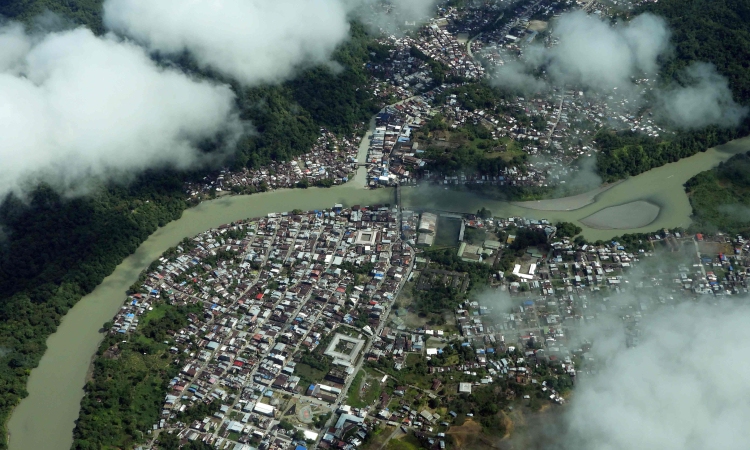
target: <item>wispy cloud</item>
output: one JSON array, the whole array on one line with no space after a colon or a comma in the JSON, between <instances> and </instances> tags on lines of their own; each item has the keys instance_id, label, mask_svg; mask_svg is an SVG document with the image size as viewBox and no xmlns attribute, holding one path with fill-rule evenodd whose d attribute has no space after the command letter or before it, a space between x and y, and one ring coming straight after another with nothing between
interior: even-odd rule
<instances>
[{"instance_id":1,"label":"wispy cloud","mask_svg":"<svg viewBox=\"0 0 750 450\"><path fill-rule=\"evenodd\" d=\"M101 38L84 28L30 36L21 25L10 23L0 27L0 129L4 141L0 149L0 196L25 189L43 181L69 194L85 193L91 181L123 178L152 167L188 168L207 161L198 148L201 143L222 136L231 142L244 128L235 111L234 95L228 87L190 78L178 70L160 67L139 47L110 35Z\"/></svg>"},{"instance_id":2,"label":"wispy cloud","mask_svg":"<svg viewBox=\"0 0 750 450\"><path fill-rule=\"evenodd\" d=\"M628 98L629 108L634 109L644 105L644 90L632 81L638 78L656 78L661 59L671 55L670 31L664 19L650 14L642 14L627 22L620 22L614 25L579 11L561 15L554 26L553 35L560 41L554 46L531 45L524 50L524 55L517 61L511 60L497 69L493 82L497 86L528 92L542 91L549 88L548 83L556 85L567 84L602 94L617 93L617 98ZM734 101L726 79L717 72L714 66L704 63L695 63L685 68L686 80L685 85L675 85L656 91L655 111L667 121L680 128L700 128L708 125L735 126L747 115L748 110ZM546 79L536 76L541 71L546 72Z\"/></svg>"}]
</instances>

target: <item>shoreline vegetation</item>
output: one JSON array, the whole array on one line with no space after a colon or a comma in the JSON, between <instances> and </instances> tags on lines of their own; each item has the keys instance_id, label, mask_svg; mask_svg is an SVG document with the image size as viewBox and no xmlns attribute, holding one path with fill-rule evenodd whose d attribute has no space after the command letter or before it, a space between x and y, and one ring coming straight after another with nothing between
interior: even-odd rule
<instances>
[{"instance_id":1,"label":"shoreline vegetation","mask_svg":"<svg viewBox=\"0 0 750 450\"><path fill-rule=\"evenodd\" d=\"M731 235L742 234L750 232L750 152L736 155L714 168L700 173L685 183L686 190L693 212L693 222L689 230L715 233L721 230Z\"/></svg>"}]
</instances>

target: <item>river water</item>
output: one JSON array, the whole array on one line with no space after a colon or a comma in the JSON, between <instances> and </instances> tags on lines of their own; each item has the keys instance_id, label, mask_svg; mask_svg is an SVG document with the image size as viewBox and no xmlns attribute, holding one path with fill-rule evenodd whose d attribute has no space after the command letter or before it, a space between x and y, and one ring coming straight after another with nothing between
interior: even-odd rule
<instances>
[{"instance_id":1,"label":"river water","mask_svg":"<svg viewBox=\"0 0 750 450\"><path fill-rule=\"evenodd\" d=\"M81 299L63 319L58 330L46 340L48 348L38 367L31 372L27 388L29 395L17 407L8 423L11 450L68 450L72 442L72 429L77 418L87 370L102 338L98 331L103 323L111 319L125 300L125 291L137 280L139 273L163 252L184 238L232 221L296 209L308 210L328 208L339 202L347 206L394 203L393 189L364 190L364 169L360 168L354 180L346 185L326 189L282 190L247 196L226 197L206 202L184 212L181 218L158 230L150 237L90 294ZM642 232L689 225L691 208L682 186L687 179L729 158L732 154L750 150L750 138L745 138L629 179L596 196L593 203L571 211L547 211L525 208L519 204L491 200L480 195L437 188L403 188L402 199L404 206L419 207L458 212L475 212L482 207L488 207L496 216L519 216L576 222L583 227L585 237L593 240L604 239L627 232ZM660 207L659 215L653 221L635 229L593 229L578 222L600 210L636 201L646 201ZM360 161L365 159L361 150Z\"/></svg>"}]
</instances>

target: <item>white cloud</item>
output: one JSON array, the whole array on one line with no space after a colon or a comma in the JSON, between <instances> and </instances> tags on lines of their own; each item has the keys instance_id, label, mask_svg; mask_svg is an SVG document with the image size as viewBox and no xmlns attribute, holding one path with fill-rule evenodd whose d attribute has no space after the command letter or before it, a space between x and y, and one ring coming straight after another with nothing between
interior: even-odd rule
<instances>
[{"instance_id":1,"label":"white cloud","mask_svg":"<svg viewBox=\"0 0 750 450\"><path fill-rule=\"evenodd\" d=\"M17 23L10 23L0 28L0 72L3 72L11 68L21 60L25 54L29 51L31 44L22 25Z\"/></svg>"},{"instance_id":2,"label":"white cloud","mask_svg":"<svg viewBox=\"0 0 750 450\"><path fill-rule=\"evenodd\" d=\"M228 87L194 80L179 71L157 66L141 48L111 36L100 38L83 28L39 36L28 36L18 24L8 24L0 29L0 132L4 138L0 150L0 196L44 181L69 194L86 192L90 181L125 177L152 167L186 168L205 161L195 144L223 133L236 136L242 127L235 112L234 95Z\"/></svg>"},{"instance_id":3,"label":"white cloud","mask_svg":"<svg viewBox=\"0 0 750 450\"><path fill-rule=\"evenodd\" d=\"M381 0L344 0L352 14L364 23L368 24L371 28L377 31L381 30L389 34L400 34L405 30L413 29L425 22L435 15L438 0L397 0L386 3Z\"/></svg>"},{"instance_id":4,"label":"white cloud","mask_svg":"<svg viewBox=\"0 0 750 450\"><path fill-rule=\"evenodd\" d=\"M135 39L154 51L174 56L188 50L202 66L213 68L248 85L266 82L275 82L292 76L298 68L327 62L335 48L347 39L349 30L347 2L340 0L211 0L107 0L104 4L104 23L107 28Z\"/></svg>"},{"instance_id":5,"label":"white cloud","mask_svg":"<svg viewBox=\"0 0 750 450\"><path fill-rule=\"evenodd\" d=\"M632 85L631 78L645 72L655 73L657 69L657 58L668 51L670 34L665 22L661 18L648 14L643 14L626 23L622 23L612 26L601 20L579 11L562 15L554 26L553 35L559 38L558 44L549 48L539 45L528 47L522 61L527 69L546 68L553 83L571 83L588 88L603 90L618 88L628 88ZM539 81L529 74L525 73L525 80L519 78L520 71L517 66L511 65L513 86L522 85L524 81L533 89L537 89ZM502 83L508 69L501 67L498 82Z\"/></svg>"},{"instance_id":6,"label":"white cloud","mask_svg":"<svg viewBox=\"0 0 750 450\"><path fill-rule=\"evenodd\" d=\"M690 80L686 86L677 86L660 93L659 96L661 113L670 121L679 127L690 128L698 128L710 125L717 125L732 127L739 125L748 112L748 108L737 104L734 100L727 80L717 72L714 65L703 63L694 63L685 70Z\"/></svg>"},{"instance_id":7,"label":"white cloud","mask_svg":"<svg viewBox=\"0 0 750 450\"><path fill-rule=\"evenodd\" d=\"M419 24L434 14L437 0L396 0L386 4L380 0L175 0L105 0L104 5L104 24L108 29L133 38L155 52L171 55L189 52L202 67L214 69L247 85L278 82L292 77L301 69L322 64L330 64L334 49L349 38L349 19L358 18L374 29L394 33L407 22Z\"/></svg>"},{"instance_id":8,"label":"white cloud","mask_svg":"<svg viewBox=\"0 0 750 450\"><path fill-rule=\"evenodd\" d=\"M667 57L671 51L670 39L671 33L663 19L648 13L642 14L629 21L613 25L577 10L577 12L563 14L556 23L552 34L560 41L552 47L537 45L528 47L520 61L511 61L496 71L492 84L517 90L536 92L549 88L546 82L556 85L567 84L599 93L617 93L617 98L628 98L630 108L642 107L644 90L633 83L633 79L645 76L655 78L659 68L660 58ZM717 72L713 66L697 62L686 69L686 75L691 81L686 85L656 91L656 110L667 120L682 128L700 128L708 125L737 126L748 111L734 102L727 80ZM532 72L544 69L548 76L546 81L535 77ZM611 107L618 109L624 105L612 103Z\"/></svg>"},{"instance_id":9,"label":"white cloud","mask_svg":"<svg viewBox=\"0 0 750 450\"><path fill-rule=\"evenodd\" d=\"M750 417L750 405L747 401L750 389L746 380L750 365L750 328L746 326L750 316L750 308L744 303L727 300L717 305L686 303L671 309L665 309L646 319L639 345L633 348L608 344L609 363L594 377L581 380L567 412L569 428L564 448L586 450L618 450L661 449L668 450L737 449L746 448L750 437L750 430L743 425Z\"/></svg>"},{"instance_id":10,"label":"white cloud","mask_svg":"<svg viewBox=\"0 0 750 450\"><path fill-rule=\"evenodd\" d=\"M669 33L664 20L649 14L640 15L628 23L612 27L599 19L589 16L582 12L576 12L562 16L555 28L555 34L560 37L560 44L548 50L544 56L550 66L549 70L554 77L564 82L577 83L597 89L610 89L614 87L627 87L630 83L630 78L642 72L655 72L657 68L657 58L668 49Z\"/></svg>"}]
</instances>

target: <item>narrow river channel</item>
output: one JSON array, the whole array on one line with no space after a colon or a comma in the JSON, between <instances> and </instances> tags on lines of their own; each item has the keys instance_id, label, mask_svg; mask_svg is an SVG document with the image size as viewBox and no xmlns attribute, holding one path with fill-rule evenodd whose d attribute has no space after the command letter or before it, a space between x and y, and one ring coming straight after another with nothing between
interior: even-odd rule
<instances>
[{"instance_id":1,"label":"narrow river channel","mask_svg":"<svg viewBox=\"0 0 750 450\"><path fill-rule=\"evenodd\" d=\"M57 331L46 340L48 348L38 367L31 372L27 388L29 395L16 408L8 424L11 450L68 450L72 443L72 429L77 418L87 371L102 337L99 330L103 323L111 319L124 301L126 289L137 280L139 273L163 252L184 238L232 221L296 209L308 210L328 208L339 202L347 206L394 203L393 189L364 190L364 168L360 168L354 180L348 184L327 189L282 190L247 196L225 197L204 203L183 213L181 218L160 229L151 236L90 294L81 299L66 315ZM534 204L515 204L487 199L480 195L437 188L404 188L402 194L404 206L459 212L473 212L485 206L498 216L520 216L577 222L603 210L604 220L617 224L618 209L612 207L642 201L658 206L658 214L642 226L631 229L595 229L581 224L588 239L606 239L623 233L648 231L689 225L691 208L682 186L687 179L727 159L733 154L750 150L750 138L745 138L629 179L593 197L591 203L577 209L560 211L530 209ZM561 209L569 209L564 199L559 199ZM364 154L360 151L360 161L364 161Z\"/></svg>"}]
</instances>

